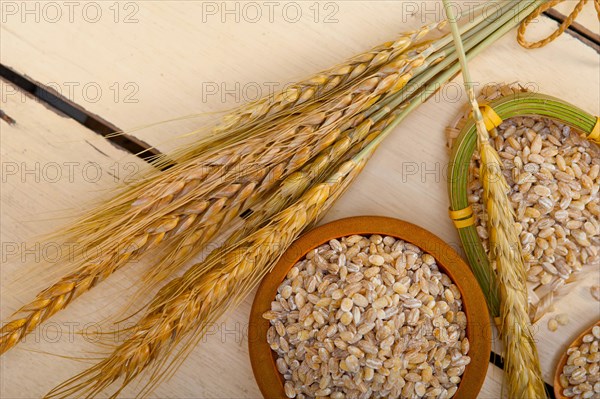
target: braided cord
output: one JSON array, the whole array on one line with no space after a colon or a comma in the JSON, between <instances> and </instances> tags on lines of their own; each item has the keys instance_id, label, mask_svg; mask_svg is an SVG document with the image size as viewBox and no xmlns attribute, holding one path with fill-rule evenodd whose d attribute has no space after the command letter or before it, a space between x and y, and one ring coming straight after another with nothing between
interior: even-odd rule
<instances>
[{"instance_id":1,"label":"braided cord","mask_svg":"<svg viewBox=\"0 0 600 399\"><path fill-rule=\"evenodd\" d=\"M518 30L517 36L517 40L522 47L529 49L544 47L558 37L568 29L580 13L588 0L580 0L576 5L571 13L554 32L544 39L534 42L530 42L525 39L525 35L528 25L536 18L549 9L564 1L565 0L552 0L543 4L539 7L522 22ZM593 3L597 12L600 21L600 0L593 0Z\"/></svg>"}]
</instances>

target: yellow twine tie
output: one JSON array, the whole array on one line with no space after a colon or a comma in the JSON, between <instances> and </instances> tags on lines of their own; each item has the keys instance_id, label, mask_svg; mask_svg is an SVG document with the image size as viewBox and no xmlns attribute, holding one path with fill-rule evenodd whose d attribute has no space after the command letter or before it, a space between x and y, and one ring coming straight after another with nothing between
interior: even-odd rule
<instances>
[{"instance_id":1,"label":"yellow twine tie","mask_svg":"<svg viewBox=\"0 0 600 399\"><path fill-rule=\"evenodd\" d=\"M553 33L546 38L535 42L528 42L525 38L525 33L530 22L549 9L565 0L552 0L545 3L540 6L522 22L518 30L517 39L521 46L528 49L539 48L548 44L554 40L567 30L574 21L584 7L588 0L580 0L576 5L571 13ZM600 0L593 0L593 3L598 15L600 21Z\"/></svg>"},{"instance_id":2,"label":"yellow twine tie","mask_svg":"<svg viewBox=\"0 0 600 399\"><path fill-rule=\"evenodd\" d=\"M595 126L594 127L590 133L590 134L586 136L587 139L600 145L600 117L597 117Z\"/></svg>"},{"instance_id":3,"label":"yellow twine tie","mask_svg":"<svg viewBox=\"0 0 600 399\"><path fill-rule=\"evenodd\" d=\"M503 121L501 117L488 105L480 105L479 108L481 112L485 126L487 131L490 131L499 126ZM472 112L469 114L472 119L473 115Z\"/></svg>"},{"instance_id":4,"label":"yellow twine tie","mask_svg":"<svg viewBox=\"0 0 600 399\"><path fill-rule=\"evenodd\" d=\"M449 215L457 229L463 228L471 226L475 224L475 217L471 205L463 209L459 210L449 210Z\"/></svg>"}]
</instances>

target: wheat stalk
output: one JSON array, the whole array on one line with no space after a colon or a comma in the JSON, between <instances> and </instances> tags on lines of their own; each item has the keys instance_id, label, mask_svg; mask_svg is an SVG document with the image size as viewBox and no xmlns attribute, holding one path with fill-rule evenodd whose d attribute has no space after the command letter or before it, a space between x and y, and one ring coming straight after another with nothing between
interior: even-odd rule
<instances>
[{"instance_id":1,"label":"wheat stalk","mask_svg":"<svg viewBox=\"0 0 600 399\"><path fill-rule=\"evenodd\" d=\"M292 201L297 199L311 183L317 180L326 172L337 165L339 161L352 155L378 131L382 130L394 117L393 113L385 118L367 119L363 121L357 126L347 130L336 142L324 149L301 169L289 175L279 182L273 192L269 194L268 199L256 204L255 208L243 226L259 226L270 217L284 208ZM201 249L205 241L195 239L196 231L192 228L190 234L180 243L175 242L176 250L170 251L168 255L158 263L151 273L148 286L152 286L153 282L165 278ZM252 230L246 227L236 229L234 236L241 238ZM228 214L234 213L229 209ZM352 145L355 149L351 150Z\"/></svg>"},{"instance_id":2,"label":"wheat stalk","mask_svg":"<svg viewBox=\"0 0 600 399\"><path fill-rule=\"evenodd\" d=\"M312 156L333 142L343 130L359 122L364 116L370 104L374 103L394 84L393 92L399 90L411 76L406 73L401 73L424 63L427 55L417 53L409 57L403 57L385 66L379 73L358 83L344 94L313 106L310 111L290 118L248 139L170 169L157 180L152 179L108 204L109 211L82 221L83 226L94 223L99 219L109 219L113 221L107 226L112 231L133 217L144 220L147 224L178 209L196 198L204 198L207 194L216 190L224 190L230 195L241 186L232 185L237 179L254 180L247 176L265 171L281 169L285 172L291 172L306 162ZM109 212L126 207L131 205L124 216L116 218ZM87 241L95 245L103 232L95 232ZM150 214L156 218L145 218Z\"/></svg>"},{"instance_id":3,"label":"wheat stalk","mask_svg":"<svg viewBox=\"0 0 600 399\"><path fill-rule=\"evenodd\" d=\"M502 173L502 164L498 154L489 142L489 136L474 91L461 38L449 0L443 0L448 20L449 20L463 75L464 84L476 123L478 146L481 159L480 177L483 186L484 202L487 210L490 241L490 257L495 260L500 286L500 297L501 303L500 322L505 354L505 365L504 370L507 375L509 398L537 399L546 398L546 393L536 348L530 328L525 268L522 257L522 252L514 218L514 212L508 197L509 187Z\"/></svg>"},{"instance_id":4,"label":"wheat stalk","mask_svg":"<svg viewBox=\"0 0 600 399\"><path fill-rule=\"evenodd\" d=\"M162 217L147 226L141 233L129 228L123 236L132 235L129 240L125 240L120 249L113 246L103 248L102 257L89 260L82 266L39 294L34 301L21 308L12 319L0 329L0 353L4 353L18 343L22 338L55 313L64 308L75 298L91 288L107 277L133 257L157 247L167 235L176 236L195 224L195 229L187 235L176 252L179 261L173 263L178 265L186 261L194 251L189 250L192 246L196 248L200 247L213 237L222 225L241 212L242 206L250 197L257 198L266 191L283 176L290 173L305 163L313 156L312 151L322 150L331 144L331 136L326 136L324 142L318 143L308 151L299 151L292 158L279 163L269 169L267 164L260 171L263 184L258 184L244 175L243 185L239 183L230 184L218 191L211 200L204 199L186 204L183 208ZM153 192L159 197L158 202L173 198L182 191L191 196L202 196L180 184L166 183L158 186ZM146 196L133 203L132 207L147 206ZM161 278L166 274L158 268L155 277ZM195 179L192 184L198 188L200 179ZM114 240L115 232L111 229L109 239ZM201 178L202 174L194 173L192 176ZM339 136L339 127L335 132L335 137ZM292 148L299 146L296 142ZM405 78L404 83L409 79Z\"/></svg>"},{"instance_id":5,"label":"wheat stalk","mask_svg":"<svg viewBox=\"0 0 600 399\"><path fill-rule=\"evenodd\" d=\"M428 80L444 67L428 69L430 65L434 64L448 55L453 55L450 51L435 53L436 50L449 42L447 38L433 45L428 45L390 63L380 73L389 73L404 68L404 74L400 76L396 85L385 101L378 102L362 114L356 116L352 125L361 120L366 116L370 116L375 122L405 99L393 92L403 89L407 81L413 77L421 74L425 75L421 82ZM176 250L171 252L176 255L168 258L162 263L168 263L172 265L171 269L167 268L163 270L163 265L154 269L163 274L167 274L181 265L185 260L186 256L198 253L205 241L197 239L197 232L194 228L190 228L188 236L182 241L174 242ZM153 201L147 198L137 200L136 204L152 203ZM463 29L467 31L479 21L475 19ZM455 57L447 57L445 66L449 65ZM308 157L312 157L316 151L323 147L318 145ZM339 128L332 133L337 138L341 129ZM282 164L274 166L273 170L277 170ZM440 29L446 22L437 24ZM252 205L253 201L248 201L248 208ZM284 170L289 171L289 165ZM427 55L431 58L424 60Z\"/></svg>"},{"instance_id":6,"label":"wheat stalk","mask_svg":"<svg viewBox=\"0 0 600 399\"><path fill-rule=\"evenodd\" d=\"M345 135L328 148L324 150L310 163L301 170L292 174L282 181L277 189L263 205L254 212L246 224L252 226L258 226L275 213L282 209L291 201L296 199L312 181L320 176L346 154L355 143L363 141L367 137L382 129L392 117L388 117L371 129L375 122L370 119L365 120L357 127L349 130ZM48 318L74 299L80 292L90 288L94 283L94 273L79 271L64 278L58 283L41 293L37 300L21 309L21 312L31 312L28 316L7 323L0 331L4 335L0 339L0 351L6 351L44 319ZM249 233L250 229L241 229L236 234L237 238Z\"/></svg>"},{"instance_id":7,"label":"wheat stalk","mask_svg":"<svg viewBox=\"0 0 600 399\"><path fill-rule=\"evenodd\" d=\"M365 147L349 160L344 162L325 179L307 190L299 200L270 219L271 207L282 208L309 185L315 175L321 175L328 167L330 161L318 156L314 162L284 181L277 192L261 208L261 212L253 214L246 222L244 227L230 237L221 249L212 251L205 261L191 267L182 277L174 279L162 288L149 305L146 312L131 332L131 337L117 347L111 355L96 365L58 386L48 393L47 398L65 398L73 395L93 397L121 378L121 384L111 397L116 398L124 388L146 369L153 370L149 382L138 396L145 396L165 378L175 371L195 344L201 339L204 329L230 308L237 305L253 288L298 235L305 229L317 221L319 216L328 209L360 172L381 141L410 112L436 90L430 89L417 93L398 109L400 115L392 115L372 126L360 147ZM456 67L443 74L440 79L449 79L456 71ZM360 137L371 123L365 120ZM338 143L340 152L345 144Z\"/></svg>"},{"instance_id":8,"label":"wheat stalk","mask_svg":"<svg viewBox=\"0 0 600 399\"><path fill-rule=\"evenodd\" d=\"M363 109L361 104L369 94L376 96L381 94L381 89L390 84L402 71L425 64L425 59L447 43L447 37L438 42L422 47L421 54L417 51L413 51L411 57L397 58L382 66L380 70L365 78L343 93L332 98L323 98L327 100L311 104L310 108L288 119L279 120L287 123L277 124L266 129L259 129L259 138L254 134L250 135L253 141L243 143L244 147L252 148L255 142L259 148L264 148L264 144L267 134L276 133L278 139L288 133L304 133L320 125L333 127L332 123L349 114L356 114ZM225 148L219 148L208 155L194 158L194 161L173 169L169 176L176 175L185 177L185 173L198 173L205 182L210 177L220 179L225 178L222 166L225 164L229 166L236 164L239 147L230 146ZM161 205L156 205L156 198L162 199L166 202L187 186L180 181L172 181L170 179L158 184L153 180L143 186L145 194L139 198L126 197L126 202L134 201L140 212L145 212L149 209L155 209ZM391 95L401 88L405 82L398 81L396 86L386 94ZM423 32L412 35L416 38L421 36ZM370 98L369 104L378 100ZM433 24L440 27L446 23ZM430 27L423 27L424 32ZM473 20L469 26L474 25Z\"/></svg>"},{"instance_id":9,"label":"wheat stalk","mask_svg":"<svg viewBox=\"0 0 600 399\"><path fill-rule=\"evenodd\" d=\"M164 178L167 176L182 175L186 172L197 175L192 181L199 179L206 179L212 174L219 178L222 171L217 166L226 158L222 153L223 149L229 147L228 156L234 157L231 152L235 153L237 148L230 145L241 142L243 138L250 138L258 133L279 132L292 126L302 117L311 113L326 100L334 98L334 89L347 88L349 84L358 82L361 77L375 72L380 67L395 60L398 56L417 43L431 31L443 27L444 23L432 23L412 32L401 35L396 41L386 43L367 52L354 57L345 63L315 75L308 79L292 86L272 97L266 97L236 109L223 117L224 121L213 128L213 133L205 137L201 137L188 150L186 146L169 155L167 160L158 159L154 165L163 166L174 159L180 162L168 174L153 169L145 176L144 182L104 205L98 214L79 220L79 225L93 224L96 228L100 225L112 228L121 226L121 220L115 221L114 212L135 202L138 212L142 214L158 209L179 193L188 188L188 184ZM308 93L319 93L319 101L309 101L312 96ZM80 230L76 228L66 231L79 236ZM310 106L299 110L300 104ZM250 119L256 124L247 126ZM85 241L94 245L94 240ZM268 111L262 112L263 107Z\"/></svg>"},{"instance_id":10,"label":"wheat stalk","mask_svg":"<svg viewBox=\"0 0 600 399\"><path fill-rule=\"evenodd\" d=\"M310 183L316 180L325 172L335 166L339 160L352 154L351 147L361 142L368 142L367 137L373 135L372 131L382 130L393 117L387 114L385 119L377 118L367 118L357 126L346 130L333 144L323 150L301 169L286 176L282 181L278 181L274 192L269 194L268 199L257 202L251 204L253 211L245 224L258 225L264 220L280 210L290 201L296 199ZM172 251L153 268L147 282L151 285L170 274L198 252L206 242L205 240L197 240L196 235L203 230L193 227L187 236L182 240L172 243L176 249ZM227 214L239 214L239 208L234 212L230 209ZM239 236L244 230L240 229L235 233Z\"/></svg>"},{"instance_id":11,"label":"wheat stalk","mask_svg":"<svg viewBox=\"0 0 600 399\"><path fill-rule=\"evenodd\" d=\"M261 198L279 178L283 178L301 166L336 139L344 129L354 126L377 107L371 106L385 94L398 92L414 74L414 70L424 70L430 62L426 59L433 54L434 61L440 57L434 52L448 42L447 38L401 56L382 66L380 70L352 86L341 99L337 97L320 104L314 104L311 112L286 121L283 126L273 127L270 144L265 145L265 133L172 168L155 179L150 179L106 204L105 208L82 220L72 232L79 237L86 237L80 243L80 254L91 248L99 247L103 250L99 258L79 260L79 267L39 294L34 301L20 309L0 331L0 353L4 353L42 322L66 306L75 298L91 288L131 260L158 247L167 238L171 241L170 249L147 279L151 283L160 281L195 254L227 223ZM384 108L373 120L388 112L390 108ZM412 36L412 41L425 32L425 27L420 33ZM395 96L389 96L386 102L393 102ZM470 21L473 27L477 21Z\"/></svg>"}]
</instances>

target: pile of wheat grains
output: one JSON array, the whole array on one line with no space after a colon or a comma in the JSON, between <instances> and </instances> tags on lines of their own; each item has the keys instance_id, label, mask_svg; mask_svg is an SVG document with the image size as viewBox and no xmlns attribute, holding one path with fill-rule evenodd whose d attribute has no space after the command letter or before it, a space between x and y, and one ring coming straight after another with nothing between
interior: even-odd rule
<instances>
[{"instance_id":1,"label":"pile of wheat grains","mask_svg":"<svg viewBox=\"0 0 600 399\"><path fill-rule=\"evenodd\" d=\"M559 378L559 383L563 389L562 393L565 397L577 399L600 399L600 354L599 350L600 336L600 326L596 325L592 329L591 333L584 335L582 339L581 345L569 348L567 352L568 358Z\"/></svg>"},{"instance_id":2,"label":"pile of wheat grains","mask_svg":"<svg viewBox=\"0 0 600 399\"><path fill-rule=\"evenodd\" d=\"M600 202L599 198L600 174L600 152L598 147L568 127L552 120L540 117L516 117L504 121L497 130L498 134L492 141L503 162L503 172L510 187L509 197L514 209L530 288L530 301L536 305L573 280L573 275L578 272L589 270L600 262ZM477 231L485 248L489 250L487 219L484 209L482 194L483 190L479 178L479 157L475 153L470 166L470 178L468 188L468 197L477 217ZM540 314L547 309L536 309Z\"/></svg>"},{"instance_id":3,"label":"pile of wheat grains","mask_svg":"<svg viewBox=\"0 0 600 399\"><path fill-rule=\"evenodd\" d=\"M334 240L311 251L291 269L279 288L270 310L263 315L272 323L266 339L278 356L277 367L284 378L286 395L291 398L329 397L334 398L419 398L423 397L450 398L455 394L466 365L470 363L469 342L466 333L466 316L463 311L460 292L447 275L440 271L433 257L412 244L391 237L354 235Z\"/></svg>"}]
</instances>

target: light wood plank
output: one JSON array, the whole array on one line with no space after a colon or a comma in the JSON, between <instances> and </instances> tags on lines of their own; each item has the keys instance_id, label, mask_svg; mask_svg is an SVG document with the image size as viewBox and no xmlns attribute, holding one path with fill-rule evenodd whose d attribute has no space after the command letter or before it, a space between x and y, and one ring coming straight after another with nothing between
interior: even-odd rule
<instances>
[{"instance_id":1,"label":"light wood plank","mask_svg":"<svg viewBox=\"0 0 600 399\"><path fill-rule=\"evenodd\" d=\"M507 395L503 395L503 385L502 379L503 371L497 367L491 364L489 364L487 373L487 377L482 388L478 397L478 399L506 399Z\"/></svg>"},{"instance_id":2,"label":"light wood plank","mask_svg":"<svg viewBox=\"0 0 600 399\"><path fill-rule=\"evenodd\" d=\"M39 13L25 14L23 5L8 14L2 28L2 62L11 67L57 89L77 103L126 130L187 115L205 113L199 118L151 128L133 133L164 151L182 142L173 138L194 130L213 119L213 113L225 110L271 92L394 38L397 34L443 18L442 2L379 1L354 1L316 2L278 2L276 7L258 1L260 17L255 23L253 9L242 2L185 1L163 2L152 1L126 2L115 8L112 2L83 1L73 14L71 23L66 9L54 23L50 6L46 12L42 1ZM473 7L473 2L462 0L465 13ZM96 4L100 7L101 17L94 23Z\"/></svg>"}]
</instances>

